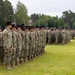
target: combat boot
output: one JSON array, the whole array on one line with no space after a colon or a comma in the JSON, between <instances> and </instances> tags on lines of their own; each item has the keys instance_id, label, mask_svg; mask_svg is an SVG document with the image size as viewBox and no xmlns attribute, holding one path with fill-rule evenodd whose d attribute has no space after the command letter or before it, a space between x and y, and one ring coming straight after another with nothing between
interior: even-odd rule
<instances>
[{"instance_id":1,"label":"combat boot","mask_svg":"<svg viewBox=\"0 0 75 75\"><path fill-rule=\"evenodd\" d=\"M12 70L14 68L10 68L12 67L8 64L9 65L5 65L7 71L8 70Z\"/></svg>"},{"instance_id":2,"label":"combat boot","mask_svg":"<svg viewBox=\"0 0 75 75\"><path fill-rule=\"evenodd\" d=\"M20 65L20 62L18 60L15 64L16 67Z\"/></svg>"},{"instance_id":3,"label":"combat boot","mask_svg":"<svg viewBox=\"0 0 75 75\"><path fill-rule=\"evenodd\" d=\"M15 68L15 63L11 64L11 67L14 68Z\"/></svg>"},{"instance_id":4,"label":"combat boot","mask_svg":"<svg viewBox=\"0 0 75 75\"><path fill-rule=\"evenodd\" d=\"M21 64L25 63L24 62L23 58L21 61Z\"/></svg>"}]
</instances>

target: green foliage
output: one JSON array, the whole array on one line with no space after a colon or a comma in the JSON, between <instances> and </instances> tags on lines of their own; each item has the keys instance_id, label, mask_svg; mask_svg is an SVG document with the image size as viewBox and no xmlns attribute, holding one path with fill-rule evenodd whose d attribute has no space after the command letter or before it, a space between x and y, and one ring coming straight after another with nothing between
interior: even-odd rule
<instances>
[{"instance_id":1,"label":"green foliage","mask_svg":"<svg viewBox=\"0 0 75 75\"><path fill-rule=\"evenodd\" d=\"M75 13L70 10L69 11L65 11L61 14L63 14L62 17L63 21L64 19L65 24L68 23L68 27L73 28L73 24L75 20Z\"/></svg>"},{"instance_id":2,"label":"green foliage","mask_svg":"<svg viewBox=\"0 0 75 75\"><path fill-rule=\"evenodd\" d=\"M73 23L73 27L75 28L75 20Z\"/></svg>"},{"instance_id":3,"label":"green foliage","mask_svg":"<svg viewBox=\"0 0 75 75\"><path fill-rule=\"evenodd\" d=\"M4 0L0 0L0 25L4 26L2 25L4 25L6 21L12 21L13 17L12 19L13 13L13 8L11 4L8 0L2 1Z\"/></svg>"},{"instance_id":4,"label":"green foliage","mask_svg":"<svg viewBox=\"0 0 75 75\"><path fill-rule=\"evenodd\" d=\"M41 17L41 14L34 14L36 13L33 14L30 16L33 24L34 23Z\"/></svg>"},{"instance_id":5,"label":"green foliage","mask_svg":"<svg viewBox=\"0 0 75 75\"><path fill-rule=\"evenodd\" d=\"M5 15L4 13L5 17L4 20L7 21L13 21L13 7L11 3L7 0L4 1L5 7L5 11L4 9L5 13Z\"/></svg>"},{"instance_id":6,"label":"green foliage","mask_svg":"<svg viewBox=\"0 0 75 75\"><path fill-rule=\"evenodd\" d=\"M64 27L64 23L65 24L63 19L62 18L58 18L58 16L54 17L53 17L46 15L41 15L39 19L35 22L34 23L35 26L40 26L53 27Z\"/></svg>"},{"instance_id":7,"label":"green foliage","mask_svg":"<svg viewBox=\"0 0 75 75\"><path fill-rule=\"evenodd\" d=\"M25 23L23 24L28 24L29 17L28 17L27 13L28 13L26 8L24 4L22 4L19 0L17 6L15 13L14 15L14 13L12 3L10 1L6 0L2 1L4 0L0 0L0 25L3 25L1 26L5 25L5 22L8 21L14 22L15 21L19 24Z\"/></svg>"},{"instance_id":8,"label":"green foliage","mask_svg":"<svg viewBox=\"0 0 75 75\"><path fill-rule=\"evenodd\" d=\"M5 8L4 10L5 6L3 0L0 0L0 25L3 25L4 23L4 16L5 10L4 12Z\"/></svg>"},{"instance_id":9,"label":"green foliage","mask_svg":"<svg viewBox=\"0 0 75 75\"><path fill-rule=\"evenodd\" d=\"M50 16L42 15L41 16L36 22L35 25L42 26L48 26L48 22L50 18Z\"/></svg>"},{"instance_id":10,"label":"green foliage","mask_svg":"<svg viewBox=\"0 0 75 75\"><path fill-rule=\"evenodd\" d=\"M39 75L75 75L75 40L71 40L71 42L69 44L65 45L47 45L45 49L46 52L41 56L40 56L29 62L21 65L13 70L9 71L5 70L4 67L5 66L0 66L0 75L36 75L34 74Z\"/></svg>"},{"instance_id":11,"label":"green foliage","mask_svg":"<svg viewBox=\"0 0 75 75\"><path fill-rule=\"evenodd\" d=\"M24 4L19 1L18 2L17 7L15 11L15 16L17 25L18 24L27 24L28 22L29 17L28 17L27 13L27 9Z\"/></svg>"}]
</instances>

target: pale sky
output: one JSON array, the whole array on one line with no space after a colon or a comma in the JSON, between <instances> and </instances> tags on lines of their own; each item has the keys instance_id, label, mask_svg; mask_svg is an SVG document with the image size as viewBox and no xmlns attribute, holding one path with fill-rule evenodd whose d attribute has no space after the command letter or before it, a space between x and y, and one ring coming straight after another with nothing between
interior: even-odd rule
<instances>
[{"instance_id":1,"label":"pale sky","mask_svg":"<svg viewBox=\"0 0 75 75\"><path fill-rule=\"evenodd\" d=\"M26 6L28 10L28 14L29 16L34 13L40 13L48 15L54 16L58 15L60 17L61 16L63 11L68 10L73 10L71 11L75 12L75 0L9 0L12 4L14 7L15 9L16 7L16 5L18 1L21 1L24 5L25 3L25 7Z\"/></svg>"}]
</instances>

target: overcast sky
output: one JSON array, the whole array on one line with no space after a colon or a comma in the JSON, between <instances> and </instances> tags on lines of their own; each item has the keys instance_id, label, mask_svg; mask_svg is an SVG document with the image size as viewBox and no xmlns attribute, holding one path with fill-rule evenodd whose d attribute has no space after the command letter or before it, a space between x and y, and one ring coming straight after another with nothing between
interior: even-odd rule
<instances>
[{"instance_id":1,"label":"overcast sky","mask_svg":"<svg viewBox=\"0 0 75 75\"><path fill-rule=\"evenodd\" d=\"M61 16L63 11L68 10L73 10L71 11L75 12L75 0L8 0L13 3L11 4L15 7L13 8L16 8L16 5L18 1L21 1L24 5L25 3L26 8L27 6L28 11L28 15L30 15L34 13L42 13L47 15L56 16L56 15Z\"/></svg>"}]
</instances>

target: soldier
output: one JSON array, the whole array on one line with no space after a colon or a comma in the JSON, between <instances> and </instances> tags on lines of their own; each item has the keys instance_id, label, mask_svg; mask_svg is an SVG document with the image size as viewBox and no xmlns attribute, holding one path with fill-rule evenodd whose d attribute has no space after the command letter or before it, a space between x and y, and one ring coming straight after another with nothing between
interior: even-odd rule
<instances>
[{"instance_id":1,"label":"soldier","mask_svg":"<svg viewBox=\"0 0 75 75\"><path fill-rule=\"evenodd\" d=\"M2 27L0 25L0 60L2 64L3 62L4 57L3 59L4 56L4 52L3 45L3 38Z\"/></svg>"},{"instance_id":2,"label":"soldier","mask_svg":"<svg viewBox=\"0 0 75 75\"><path fill-rule=\"evenodd\" d=\"M12 68L11 67L12 55L12 34L11 29L12 27L11 22L7 22L6 24L6 28L3 32L3 41L4 53L4 60L5 66L7 70L11 70Z\"/></svg>"},{"instance_id":3,"label":"soldier","mask_svg":"<svg viewBox=\"0 0 75 75\"><path fill-rule=\"evenodd\" d=\"M69 40L69 36L68 31L66 28L65 35L66 33L65 40L66 45L69 41L68 38Z\"/></svg>"},{"instance_id":4,"label":"soldier","mask_svg":"<svg viewBox=\"0 0 75 75\"><path fill-rule=\"evenodd\" d=\"M59 34L58 43L62 43L62 30L63 29L59 28Z\"/></svg>"},{"instance_id":5,"label":"soldier","mask_svg":"<svg viewBox=\"0 0 75 75\"><path fill-rule=\"evenodd\" d=\"M16 58L16 54L17 44L17 34L16 29L16 25L13 25L12 28L12 41L13 39L12 44L12 67L15 67L16 61L15 63Z\"/></svg>"},{"instance_id":6,"label":"soldier","mask_svg":"<svg viewBox=\"0 0 75 75\"><path fill-rule=\"evenodd\" d=\"M56 29L55 36L55 43L58 44L59 42L58 43L59 35L59 31L60 30Z\"/></svg>"},{"instance_id":7,"label":"soldier","mask_svg":"<svg viewBox=\"0 0 75 75\"><path fill-rule=\"evenodd\" d=\"M47 29L45 27L44 32L44 41L43 39L44 43L44 49L46 47L46 43L47 39L46 40L47 36Z\"/></svg>"},{"instance_id":8,"label":"soldier","mask_svg":"<svg viewBox=\"0 0 75 75\"><path fill-rule=\"evenodd\" d=\"M35 57L40 55L40 51L39 53L40 50L39 47L40 49L40 36L39 35L40 33L38 28L36 28L35 31L35 52L34 57Z\"/></svg>"},{"instance_id":9,"label":"soldier","mask_svg":"<svg viewBox=\"0 0 75 75\"><path fill-rule=\"evenodd\" d=\"M64 28L62 31L62 44L64 45L66 41L65 37L66 39L66 33Z\"/></svg>"},{"instance_id":10,"label":"soldier","mask_svg":"<svg viewBox=\"0 0 75 75\"><path fill-rule=\"evenodd\" d=\"M48 31L48 44L52 43L51 42L51 40L52 32L50 28Z\"/></svg>"},{"instance_id":11,"label":"soldier","mask_svg":"<svg viewBox=\"0 0 75 75\"><path fill-rule=\"evenodd\" d=\"M51 39L51 43L55 43L55 29L53 27L52 32Z\"/></svg>"},{"instance_id":12,"label":"soldier","mask_svg":"<svg viewBox=\"0 0 75 75\"><path fill-rule=\"evenodd\" d=\"M29 60L33 59L33 32L31 27L30 31L30 35L29 40L30 40L29 45Z\"/></svg>"},{"instance_id":13,"label":"soldier","mask_svg":"<svg viewBox=\"0 0 75 75\"><path fill-rule=\"evenodd\" d=\"M40 30L40 49L41 55L44 51L44 40L45 42L44 37L44 28L43 26Z\"/></svg>"},{"instance_id":14,"label":"soldier","mask_svg":"<svg viewBox=\"0 0 75 75\"><path fill-rule=\"evenodd\" d=\"M17 26L17 43L16 56L16 66L19 66L21 61L21 57L22 45L22 41L21 30L20 26Z\"/></svg>"},{"instance_id":15,"label":"soldier","mask_svg":"<svg viewBox=\"0 0 75 75\"><path fill-rule=\"evenodd\" d=\"M25 43L25 30L24 32L25 28L24 25L23 25L21 33L22 39L22 44L21 57L21 63L23 63L27 60L25 58L26 56L26 51L25 46L26 48Z\"/></svg>"},{"instance_id":16,"label":"soldier","mask_svg":"<svg viewBox=\"0 0 75 75\"><path fill-rule=\"evenodd\" d=\"M35 30L35 28L32 29L33 35L32 33L33 37L33 44L32 51L33 49L32 55L33 59L35 56L35 51L36 53L35 49L35 46L36 40L34 40L38 38L35 38L35 33L36 35Z\"/></svg>"},{"instance_id":17,"label":"soldier","mask_svg":"<svg viewBox=\"0 0 75 75\"><path fill-rule=\"evenodd\" d=\"M27 61L29 58L29 42L30 40L29 39L30 33L27 27L24 29L25 37L24 43L25 47L24 56L24 61Z\"/></svg>"},{"instance_id":18,"label":"soldier","mask_svg":"<svg viewBox=\"0 0 75 75\"><path fill-rule=\"evenodd\" d=\"M40 31L41 32L38 28L37 30L37 34L36 32L35 38L37 38L36 41L36 56L37 56L41 55L41 51L40 53L41 50L41 46L40 48L41 44L40 33L41 35Z\"/></svg>"}]
</instances>

